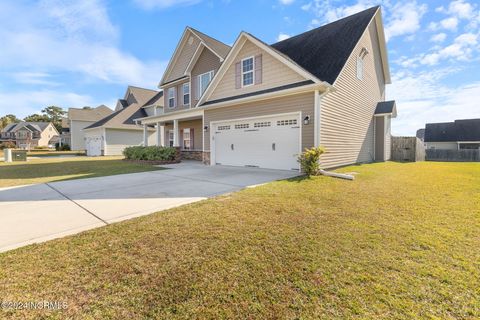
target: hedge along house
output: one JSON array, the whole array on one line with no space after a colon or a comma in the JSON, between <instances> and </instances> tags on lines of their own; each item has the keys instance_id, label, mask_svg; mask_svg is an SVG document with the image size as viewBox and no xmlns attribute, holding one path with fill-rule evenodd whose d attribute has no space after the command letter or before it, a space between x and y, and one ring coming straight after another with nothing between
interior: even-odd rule
<instances>
[{"instance_id":1,"label":"hedge along house","mask_svg":"<svg viewBox=\"0 0 480 320\"><path fill-rule=\"evenodd\" d=\"M165 114L139 119L144 126L156 124L161 137L160 144L195 150L195 157L211 165L251 166L276 169L298 170L297 156L305 148L322 145L328 150L322 158L322 166L329 168L361 162L383 161L389 159L390 123L396 112L393 102L389 103L390 109L381 106L385 99L385 85L391 82L380 7L374 7L367 10L274 44L269 45L246 32L241 33L227 55L227 46L212 42L224 52L215 52L214 46L206 42L212 39L190 28L186 29L160 85L165 91Z\"/></svg>"},{"instance_id":2,"label":"hedge along house","mask_svg":"<svg viewBox=\"0 0 480 320\"><path fill-rule=\"evenodd\" d=\"M151 126L141 126L136 123L135 118L153 116L163 113L163 92L130 86L126 90L124 98L118 100L117 105L113 113L83 129L85 137L85 145L88 156L115 155L121 155L124 149L129 146L135 146L153 144L158 143L155 133L155 129Z\"/></svg>"}]
</instances>

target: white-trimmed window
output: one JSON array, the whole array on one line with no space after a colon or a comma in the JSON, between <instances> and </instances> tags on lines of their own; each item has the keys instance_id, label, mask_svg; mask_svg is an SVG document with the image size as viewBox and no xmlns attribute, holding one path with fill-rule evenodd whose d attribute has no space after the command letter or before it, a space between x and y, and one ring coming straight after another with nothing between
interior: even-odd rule
<instances>
[{"instance_id":1,"label":"white-trimmed window","mask_svg":"<svg viewBox=\"0 0 480 320\"><path fill-rule=\"evenodd\" d=\"M190 85L189 83L185 83L182 85L183 101L183 105L187 105L190 104Z\"/></svg>"},{"instance_id":2,"label":"white-trimmed window","mask_svg":"<svg viewBox=\"0 0 480 320\"><path fill-rule=\"evenodd\" d=\"M184 129L183 130L183 149L188 150L189 150L192 148L191 137L191 132L190 128L186 128Z\"/></svg>"},{"instance_id":3,"label":"white-trimmed window","mask_svg":"<svg viewBox=\"0 0 480 320\"><path fill-rule=\"evenodd\" d=\"M174 131L172 130L170 130L168 131L169 135L169 146L172 147L174 146Z\"/></svg>"},{"instance_id":4,"label":"white-trimmed window","mask_svg":"<svg viewBox=\"0 0 480 320\"><path fill-rule=\"evenodd\" d=\"M174 108L175 106L175 87L173 87L168 89L168 107L170 108Z\"/></svg>"},{"instance_id":5,"label":"white-trimmed window","mask_svg":"<svg viewBox=\"0 0 480 320\"><path fill-rule=\"evenodd\" d=\"M254 57L250 57L242 60L241 64L242 78L242 85L243 87L251 85L255 84L254 83Z\"/></svg>"},{"instance_id":6,"label":"white-trimmed window","mask_svg":"<svg viewBox=\"0 0 480 320\"><path fill-rule=\"evenodd\" d=\"M198 92L197 94L199 99L202 96L212 79L214 75L214 71L213 70L200 75L199 74L197 79L198 85Z\"/></svg>"}]
</instances>

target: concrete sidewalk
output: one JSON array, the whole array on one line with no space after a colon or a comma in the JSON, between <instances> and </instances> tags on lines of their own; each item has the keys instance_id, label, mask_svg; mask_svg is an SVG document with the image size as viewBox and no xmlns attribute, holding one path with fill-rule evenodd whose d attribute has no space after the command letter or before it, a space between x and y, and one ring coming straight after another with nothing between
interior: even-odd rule
<instances>
[{"instance_id":1,"label":"concrete sidewalk","mask_svg":"<svg viewBox=\"0 0 480 320\"><path fill-rule=\"evenodd\" d=\"M296 176L298 172L219 166L206 166L193 162L186 162L181 164L165 166L170 169L165 170L59 182L0 189L0 252L9 250L33 243L46 241L128 219L202 200L219 195L240 190L246 187Z\"/></svg>"}]
</instances>

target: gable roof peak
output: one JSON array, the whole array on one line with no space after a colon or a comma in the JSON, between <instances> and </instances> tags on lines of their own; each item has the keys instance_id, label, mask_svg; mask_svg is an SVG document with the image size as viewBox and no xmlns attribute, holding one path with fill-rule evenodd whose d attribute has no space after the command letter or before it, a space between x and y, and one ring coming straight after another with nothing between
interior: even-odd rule
<instances>
[{"instance_id":1,"label":"gable roof peak","mask_svg":"<svg viewBox=\"0 0 480 320\"><path fill-rule=\"evenodd\" d=\"M366 30L381 8L376 6L365 10L286 39L272 44L271 46L284 54L294 61L303 68L311 73L321 80L333 84L341 72L348 59Z\"/></svg>"}]
</instances>

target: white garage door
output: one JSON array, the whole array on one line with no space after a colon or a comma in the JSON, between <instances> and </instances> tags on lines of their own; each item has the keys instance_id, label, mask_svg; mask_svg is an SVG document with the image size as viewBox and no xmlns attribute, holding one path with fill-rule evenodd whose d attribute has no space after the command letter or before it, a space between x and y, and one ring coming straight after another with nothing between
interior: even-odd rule
<instances>
[{"instance_id":1,"label":"white garage door","mask_svg":"<svg viewBox=\"0 0 480 320\"><path fill-rule=\"evenodd\" d=\"M101 156L102 141L101 137L88 137L86 142L86 146L87 156Z\"/></svg>"},{"instance_id":2,"label":"white garage door","mask_svg":"<svg viewBox=\"0 0 480 320\"><path fill-rule=\"evenodd\" d=\"M299 165L297 159L300 149L300 118L299 114L255 118L244 120L237 120L214 123L213 127L214 133L212 141L214 145L214 151L215 159L213 159L216 164L236 166L251 166L255 167L288 170L299 170Z\"/></svg>"}]
</instances>

